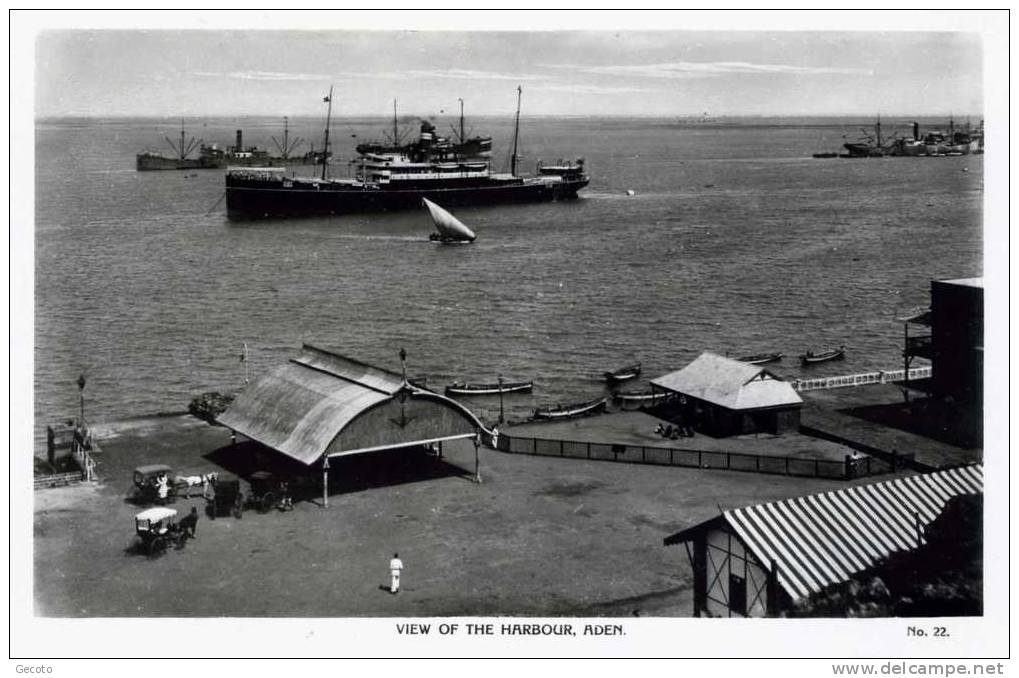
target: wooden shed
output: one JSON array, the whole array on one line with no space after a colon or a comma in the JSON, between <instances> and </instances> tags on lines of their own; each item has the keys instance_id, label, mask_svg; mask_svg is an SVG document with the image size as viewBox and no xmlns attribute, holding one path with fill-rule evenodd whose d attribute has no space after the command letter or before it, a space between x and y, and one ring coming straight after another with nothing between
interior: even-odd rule
<instances>
[{"instance_id":1,"label":"wooden shed","mask_svg":"<svg viewBox=\"0 0 1019 678\"><path fill-rule=\"evenodd\" d=\"M866 569L892 553L915 549L923 542L924 529L939 516L950 499L957 496L983 493L982 465L973 465L725 511L721 515L665 538L664 545L685 544L694 577L694 615L716 617L757 617L778 615L795 602Z\"/></svg>"},{"instance_id":2,"label":"wooden shed","mask_svg":"<svg viewBox=\"0 0 1019 678\"><path fill-rule=\"evenodd\" d=\"M692 423L700 431L717 436L726 436L761 432L774 434L798 430L802 400L791 385L764 368L705 352L684 368L651 380L652 387L681 396L670 400L667 406L675 417Z\"/></svg>"}]
</instances>

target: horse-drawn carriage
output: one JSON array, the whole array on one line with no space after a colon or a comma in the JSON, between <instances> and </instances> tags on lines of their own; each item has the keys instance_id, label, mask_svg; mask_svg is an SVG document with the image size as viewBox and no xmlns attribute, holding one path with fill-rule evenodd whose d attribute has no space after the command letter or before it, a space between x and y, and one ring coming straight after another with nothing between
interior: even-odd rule
<instances>
[{"instance_id":1,"label":"horse-drawn carriage","mask_svg":"<svg viewBox=\"0 0 1019 678\"><path fill-rule=\"evenodd\" d=\"M221 475L214 478L207 485L204 491L207 502L207 508L210 519L214 519L219 516L232 515L236 518L241 518L244 506L244 497L241 491L241 484L239 478Z\"/></svg>"},{"instance_id":2,"label":"horse-drawn carriage","mask_svg":"<svg viewBox=\"0 0 1019 678\"><path fill-rule=\"evenodd\" d=\"M165 507L153 507L139 513L135 517L135 529L140 541L141 550L151 557L160 556L171 542L182 548L187 534L180 527L176 520L177 510Z\"/></svg>"},{"instance_id":3,"label":"horse-drawn carriage","mask_svg":"<svg viewBox=\"0 0 1019 678\"><path fill-rule=\"evenodd\" d=\"M284 511L293 509L293 503L287 479L266 471L257 471L250 476L250 491L247 504L254 507L261 512L267 512L274 508Z\"/></svg>"},{"instance_id":4,"label":"horse-drawn carriage","mask_svg":"<svg viewBox=\"0 0 1019 678\"><path fill-rule=\"evenodd\" d=\"M163 464L154 464L137 467L134 471L133 476L135 501L140 504L148 504L157 503L162 504L174 502L177 496L176 485L176 479L170 466Z\"/></svg>"}]
</instances>

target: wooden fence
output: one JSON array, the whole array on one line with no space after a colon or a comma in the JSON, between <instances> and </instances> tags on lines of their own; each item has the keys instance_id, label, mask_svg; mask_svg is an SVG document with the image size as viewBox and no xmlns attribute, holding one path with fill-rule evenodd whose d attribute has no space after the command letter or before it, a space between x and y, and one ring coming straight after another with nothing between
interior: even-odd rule
<instances>
[{"instance_id":1,"label":"wooden fence","mask_svg":"<svg viewBox=\"0 0 1019 678\"><path fill-rule=\"evenodd\" d=\"M508 453L678 467L751 472L792 476L815 477L844 480L893 472L895 464L880 458L868 456L847 456L842 460L760 455L738 452L700 450L548 439L506 435L499 433L495 448Z\"/></svg>"}]
</instances>

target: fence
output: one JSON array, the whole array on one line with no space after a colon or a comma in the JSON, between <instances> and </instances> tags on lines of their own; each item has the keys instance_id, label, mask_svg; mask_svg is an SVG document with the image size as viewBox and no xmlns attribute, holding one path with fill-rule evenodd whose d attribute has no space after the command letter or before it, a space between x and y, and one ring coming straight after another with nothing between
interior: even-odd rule
<instances>
[{"instance_id":1,"label":"fence","mask_svg":"<svg viewBox=\"0 0 1019 678\"><path fill-rule=\"evenodd\" d=\"M713 451L633 445L600 443L512 436L499 433L496 449L509 453L654 465L751 472L784 475L848 480L854 478L893 472L893 464L881 458L866 456L856 458L847 456L844 460L817 459L782 456L769 456L723 451Z\"/></svg>"},{"instance_id":2,"label":"fence","mask_svg":"<svg viewBox=\"0 0 1019 678\"><path fill-rule=\"evenodd\" d=\"M796 391L805 391L826 389L902 381L906 379L906 370L881 371L848 375L810 379L797 379L790 382ZM916 380L931 377L932 371L931 366L924 366L909 369L909 380Z\"/></svg>"}]
</instances>

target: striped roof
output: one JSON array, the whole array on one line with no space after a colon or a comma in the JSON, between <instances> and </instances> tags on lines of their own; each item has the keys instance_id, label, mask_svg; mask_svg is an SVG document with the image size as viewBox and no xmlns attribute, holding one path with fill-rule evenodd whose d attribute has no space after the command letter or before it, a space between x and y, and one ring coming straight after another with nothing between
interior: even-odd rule
<instances>
[{"instance_id":1,"label":"striped roof","mask_svg":"<svg viewBox=\"0 0 1019 678\"><path fill-rule=\"evenodd\" d=\"M767 568L773 560L778 564L778 581L793 600L803 598L832 584L844 581L894 552L915 549L918 545L918 532L937 518L951 497L983 493L982 465L973 465L763 504L726 511L720 516ZM666 545L687 541L707 526L716 522L717 518L667 538Z\"/></svg>"},{"instance_id":2,"label":"striped roof","mask_svg":"<svg viewBox=\"0 0 1019 678\"><path fill-rule=\"evenodd\" d=\"M724 357L706 351L684 368L651 380L654 385L734 410L742 410L802 404L802 400L793 387L764 368Z\"/></svg>"}]
</instances>

